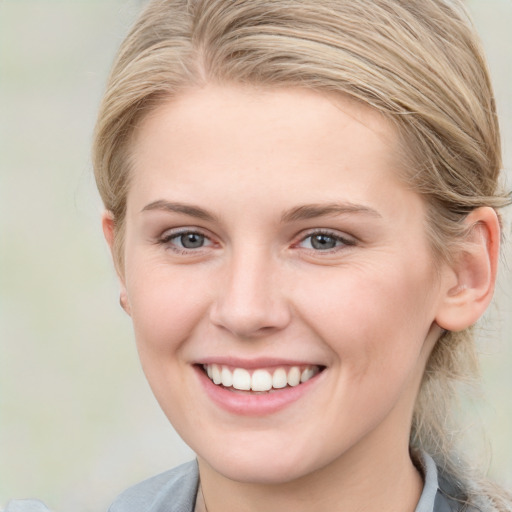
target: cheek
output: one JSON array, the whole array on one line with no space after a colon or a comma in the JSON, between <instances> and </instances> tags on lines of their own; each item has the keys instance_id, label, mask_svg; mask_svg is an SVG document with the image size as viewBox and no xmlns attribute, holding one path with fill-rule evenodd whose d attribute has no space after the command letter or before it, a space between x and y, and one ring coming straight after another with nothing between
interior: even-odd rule
<instances>
[{"instance_id":1,"label":"cheek","mask_svg":"<svg viewBox=\"0 0 512 512\"><path fill-rule=\"evenodd\" d=\"M127 276L126 286L132 312L131 316L133 323L137 348L142 368L157 400L170 421L179 431L182 421L187 426L188 417L185 412L194 399L187 384L188 362L185 356L187 344L207 316L208 304L208 287L204 280L194 279L194 272L187 272L180 269L172 271L171 267L165 265L152 267L148 265L145 272L133 272Z\"/></svg>"},{"instance_id":2,"label":"cheek","mask_svg":"<svg viewBox=\"0 0 512 512\"><path fill-rule=\"evenodd\" d=\"M167 266L160 266L152 267L148 265L145 272L133 272L127 279L127 291L136 338L140 351L149 350L158 354L174 351L189 337L191 333L206 315L211 284L207 280L194 277L194 273L181 270L173 270Z\"/></svg>"},{"instance_id":3,"label":"cheek","mask_svg":"<svg viewBox=\"0 0 512 512\"><path fill-rule=\"evenodd\" d=\"M346 271L335 269L331 279L322 280L322 286L318 287L318 281L304 284L300 308L318 333L330 346L337 355L340 363L348 367L361 378L372 368L382 371L391 366L398 369L402 366L411 365L418 356L434 318L434 296L431 292L432 280L427 266L422 267L420 262L417 269L405 270L407 266L399 264L385 270L376 266L370 269L352 267Z\"/></svg>"}]
</instances>

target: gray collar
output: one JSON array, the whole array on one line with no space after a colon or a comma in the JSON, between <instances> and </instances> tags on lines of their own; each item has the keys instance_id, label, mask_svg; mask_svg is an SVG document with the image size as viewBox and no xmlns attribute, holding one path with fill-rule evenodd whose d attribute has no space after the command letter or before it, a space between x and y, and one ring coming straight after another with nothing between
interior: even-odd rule
<instances>
[{"instance_id":1,"label":"gray collar","mask_svg":"<svg viewBox=\"0 0 512 512\"><path fill-rule=\"evenodd\" d=\"M438 475L436 466L432 458L425 453L422 453L419 463L423 472L424 482L424 488L417 506L414 512L434 512L434 507L438 490Z\"/></svg>"}]
</instances>

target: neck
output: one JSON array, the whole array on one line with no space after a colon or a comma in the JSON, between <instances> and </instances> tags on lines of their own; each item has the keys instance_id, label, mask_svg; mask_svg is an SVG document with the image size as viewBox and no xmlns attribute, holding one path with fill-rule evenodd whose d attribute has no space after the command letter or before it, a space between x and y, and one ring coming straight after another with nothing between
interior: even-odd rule
<instances>
[{"instance_id":1,"label":"neck","mask_svg":"<svg viewBox=\"0 0 512 512\"><path fill-rule=\"evenodd\" d=\"M398 447L389 446L376 452L368 452L368 456L364 457L355 449L317 471L293 481L273 484L260 484L234 481L219 474L203 460L199 459L202 491L208 512L254 512L264 510L268 512L282 512L282 510L294 510L294 512L319 512L324 510L351 512L361 511L398 512L413 512L419 500L423 486L422 478L412 462L406 445L401 451Z\"/></svg>"}]
</instances>

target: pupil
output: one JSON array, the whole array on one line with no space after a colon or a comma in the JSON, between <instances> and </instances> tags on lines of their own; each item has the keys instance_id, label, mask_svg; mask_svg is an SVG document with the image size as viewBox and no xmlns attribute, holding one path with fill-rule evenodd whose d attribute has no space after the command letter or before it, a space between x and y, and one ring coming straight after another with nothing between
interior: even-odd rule
<instances>
[{"instance_id":1,"label":"pupil","mask_svg":"<svg viewBox=\"0 0 512 512\"><path fill-rule=\"evenodd\" d=\"M316 235L312 237L311 243L313 248L321 250L326 250L334 248L336 244L336 242L334 238L330 236L326 235Z\"/></svg>"},{"instance_id":2,"label":"pupil","mask_svg":"<svg viewBox=\"0 0 512 512\"><path fill-rule=\"evenodd\" d=\"M204 242L204 237L205 236L193 233L189 233L181 236L180 240L183 247L188 249L192 249L202 247Z\"/></svg>"}]
</instances>

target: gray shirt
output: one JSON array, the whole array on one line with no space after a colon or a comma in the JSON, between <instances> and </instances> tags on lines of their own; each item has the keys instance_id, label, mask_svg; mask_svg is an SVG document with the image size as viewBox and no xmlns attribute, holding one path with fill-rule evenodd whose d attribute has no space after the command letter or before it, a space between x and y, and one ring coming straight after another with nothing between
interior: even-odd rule
<instances>
[{"instance_id":1,"label":"gray shirt","mask_svg":"<svg viewBox=\"0 0 512 512\"><path fill-rule=\"evenodd\" d=\"M193 512L199 483L199 476L197 462L192 461L142 482L123 492L114 502L107 512ZM469 509L455 499L449 485L443 479L439 478L436 466L432 458L424 454L421 461L421 467L424 477L424 488L415 512L462 512ZM50 512L41 502L32 500L16 500L8 503L4 512Z\"/></svg>"}]
</instances>

